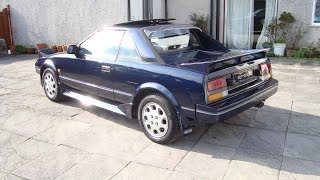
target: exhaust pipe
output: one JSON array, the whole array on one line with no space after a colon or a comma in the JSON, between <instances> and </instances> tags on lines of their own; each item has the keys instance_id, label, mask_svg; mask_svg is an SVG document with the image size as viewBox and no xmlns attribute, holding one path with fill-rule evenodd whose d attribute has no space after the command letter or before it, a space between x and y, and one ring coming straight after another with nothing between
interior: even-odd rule
<instances>
[{"instance_id":1,"label":"exhaust pipe","mask_svg":"<svg viewBox=\"0 0 320 180\"><path fill-rule=\"evenodd\" d=\"M254 107L262 108L264 105L264 101L262 101L259 103Z\"/></svg>"}]
</instances>

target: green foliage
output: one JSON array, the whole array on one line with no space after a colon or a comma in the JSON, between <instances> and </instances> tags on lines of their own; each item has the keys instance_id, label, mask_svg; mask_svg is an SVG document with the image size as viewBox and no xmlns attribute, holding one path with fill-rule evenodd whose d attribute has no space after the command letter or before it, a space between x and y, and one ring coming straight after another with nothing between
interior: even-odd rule
<instances>
[{"instance_id":1,"label":"green foliage","mask_svg":"<svg viewBox=\"0 0 320 180\"><path fill-rule=\"evenodd\" d=\"M22 45L16 45L14 53L15 55L24 54L27 52L27 48Z\"/></svg>"},{"instance_id":2,"label":"green foliage","mask_svg":"<svg viewBox=\"0 0 320 180\"><path fill-rule=\"evenodd\" d=\"M287 35L289 31L292 26L292 25L296 20L293 15L289 12L284 12L280 15L279 19L275 18L271 21L267 28L267 32L266 36L269 37L270 41L270 42L285 43L286 43L288 38Z\"/></svg>"},{"instance_id":3,"label":"green foliage","mask_svg":"<svg viewBox=\"0 0 320 180\"><path fill-rule=\"evenodd\" d=\"M264 42L262 45L263 48L272 48L273 46L274 45L270 42Z\"/></svg>"},{"instance_id":4,"label":"green foliage","mask_svg":"<svg viewBox=\"0 0 320 180\"><path fill-rule=\"evenodd\" d=\"M195 13L194 13L190 15L190 20L192 21L192 25L193 25L200 28L204 32L208 34L209 18L207 15L199 15Z\"/></svg>"},{"instance_id":5,"label":"green foliage","mask_svg":"<svg viewBox=\"0 0 320 180\"><path fill-rule=\"evenodd\" d=\"M310 53L310 50L306 48L301 48L303 49L299 49L294 52L293 57L296 58L305 58L307 53Z\"/></svg>"}]
</instances>

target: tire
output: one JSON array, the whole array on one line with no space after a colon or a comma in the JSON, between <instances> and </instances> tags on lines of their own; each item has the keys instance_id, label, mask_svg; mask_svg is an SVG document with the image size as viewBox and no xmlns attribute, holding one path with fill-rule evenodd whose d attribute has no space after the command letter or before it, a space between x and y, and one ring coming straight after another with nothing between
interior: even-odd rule
<instances>
[{"instance_id":1,"label":"tire","mask_svg":"<svg viewBox=\"0 0 320 180\"><path fill-rule=\"evenodd\" d=\"M167 99L160 95L156 94L152 94L147 96L140 102L138 110L138 117L139 123L145 135L152 141L160 144L164 144L172 142L177 139L180 135L180 129L179 122L176 110L173 106Z\"/></svg>"},{"instance_id":2,"label":"tire","mask_svg":"<svg viewBox=\"0 0 320 180\"><path fill-rule=\"evenodd\" d=\"M56 73L50 68L48 68L44 70L42 77L42 83L44 90L44 91L46 95L51 101L58 102L63 100L63 95L62 95L58 79L57 78Z\"/></svg>"}]
</instances>

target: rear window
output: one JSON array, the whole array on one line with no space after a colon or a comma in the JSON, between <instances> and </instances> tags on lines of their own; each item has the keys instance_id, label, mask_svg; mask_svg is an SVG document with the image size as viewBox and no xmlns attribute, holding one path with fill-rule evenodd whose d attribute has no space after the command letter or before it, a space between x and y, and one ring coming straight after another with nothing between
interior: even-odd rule
<instances>
[{"instance_id":1,"label":"rear window","mask_svg":"<svg viewBox=\"0 0 320 180\"><path fill-rule=\"evenodd\" d=\"M158 53L167 53L171 52L196 49L200 50L211 51L227 51L227 49L220 43L204 33L198 29L194 28L195 29L171 29L165 30L151 31L145 30L145 32L154 47Z\"/></svg>"}]
</instances>

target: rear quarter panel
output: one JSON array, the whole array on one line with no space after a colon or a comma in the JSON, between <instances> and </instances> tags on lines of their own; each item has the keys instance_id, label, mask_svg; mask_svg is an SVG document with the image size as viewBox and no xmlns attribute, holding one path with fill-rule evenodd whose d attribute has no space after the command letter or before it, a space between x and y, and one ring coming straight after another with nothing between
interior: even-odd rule
<instances>
[{"instance_id":1,"label":"rear quarter panel","mask_svg":"<svg viewBox=\"0 0 320 180\"><path fill-rule=\"evenodd\" d=\"M155 89L164 87L172 94L180 107L186 107L192 109L194 109L196 103L204 103L203 77L205 75L194 72L172 67L164 65L143 63L137 63L125 61L117 61L113 73L114 83L114 87L115 91L120 90L129 95L127 96L119 95L115 92L115 97L117 101L124 103L131 103L132 99L140 90L145 89ZM194 112L189 112L193 117ZM164 94L165 96L169 96L169 94ZM160 90L160 88L159 91L164 92Z\"/></svg>"}]
</instances>

